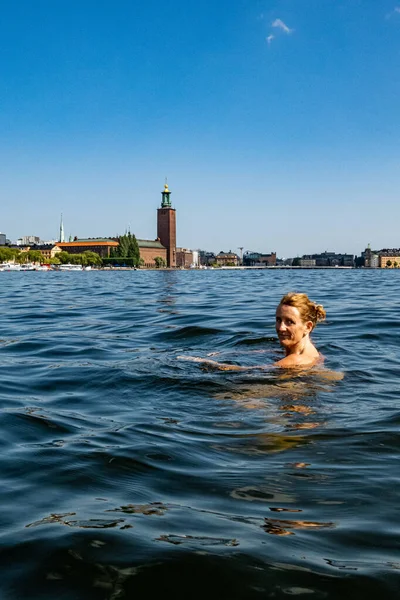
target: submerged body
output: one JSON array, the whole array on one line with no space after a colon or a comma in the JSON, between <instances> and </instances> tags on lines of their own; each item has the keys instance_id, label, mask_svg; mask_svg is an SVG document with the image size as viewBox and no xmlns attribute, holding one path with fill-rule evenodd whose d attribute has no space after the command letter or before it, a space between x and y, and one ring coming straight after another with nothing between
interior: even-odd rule
<instances>
[{"instance_id":1,"label":"submerged body","mask_svg":"<svg viewBox=\"0 0 400 600\"><path fill-rule=\"evenodd\" d=\"M271 365L245 367L218 362L207 358L178 356L178 359L193 361L224 371L246 371L252 369L265 370L275 366L283 368L309 368L323 362L323 357L318 351L310 339L310 334L319 320L325 319L326 313L322 306L311 301L306 294L289 293L282 298L276 310L276 330L280 344L285 352L285 357Z\"/></svg>"}]
</instances>

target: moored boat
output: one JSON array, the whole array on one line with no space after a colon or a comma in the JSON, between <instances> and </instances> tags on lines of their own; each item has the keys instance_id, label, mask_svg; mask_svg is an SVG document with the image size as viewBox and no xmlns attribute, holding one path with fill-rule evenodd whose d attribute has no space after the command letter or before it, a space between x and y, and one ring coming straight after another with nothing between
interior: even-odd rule
<instances>
[{"instance_id":1,"label":"moored boat","mask_svg":"<svg viewBox=\"0 0 400 600\"><path fill-rule=\"evenodd\" d=\"M76 264L64 264L59 266L58 270L63 271L83 271L83 269L82 265Z\"/></svg>"}]
</instances>

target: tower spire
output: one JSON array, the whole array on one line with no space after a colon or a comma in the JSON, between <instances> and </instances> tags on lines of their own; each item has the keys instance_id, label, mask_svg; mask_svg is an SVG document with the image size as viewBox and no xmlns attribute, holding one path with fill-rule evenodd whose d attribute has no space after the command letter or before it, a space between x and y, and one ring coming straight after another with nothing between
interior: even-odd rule
<instances>
[{"instance_id":1,"label":"tower spire","mask_svg":"<svg viewBox=\"0 0 400 600\"><path fill-rule=\"evenodd\" d=\"M167 178L165 178L164 191L163 189L162 195L162 199L161 208L172 208L170 197L171 192L170 192L168 187Z\"/></svg>"},{"instance_id":2,"label":"tower spire","mask_svg":"<svg viewBox=\"0 0 400 600\"><path fill-rule=\"evenodd\" d=\"M59 240L60 242L64 242L65 240L64 232L63 219L63 215L61 212L60 230Z\"/></svg>"}]
</instances>

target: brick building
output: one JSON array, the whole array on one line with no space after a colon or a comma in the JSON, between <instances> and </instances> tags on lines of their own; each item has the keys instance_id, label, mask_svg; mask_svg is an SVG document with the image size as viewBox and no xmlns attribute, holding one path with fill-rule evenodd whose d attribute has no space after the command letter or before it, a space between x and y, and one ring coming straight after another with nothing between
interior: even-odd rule
<instances>
[{"instance_id":1,"label":"brick building","mask_svg":"<svg viewBox=\"0 0 400 600\"><path fill-rule=\"evenodd\" d=\"M172 207L170 197L171 192L169 191L167 183L166 183L163 190L161 207L157 211L157 236L161 243L167 250L167 267L176 267L176 211Z\"/></svg>"},{"instance_id":2,"label":"brick building","mask_svg":"<svg viewBox=\"0 0 400 600\"><path fill-rule=\"evenodd\" d=\"M97 253L101 258L108 258L110 255L111 249L118 248L119 242L112 238L96 238L82 239L74 238L74 240L70 242L57 242L56 245L63 251L73 254L79 254L88 251Z\"/></svg>"},{"instance_id":3,"label":"brick building","mask_svg":"<svg viewBox=\"0 0 400 600\"><path fill-rule=\"evenodd\" d=\"M194 258L193 251L183 248L176 248L176 266L180 268L190 268L190 267L194 262Z\"/></svg>"},{"instance_id":4,"label":"brick building","mask_svg":"<svg viewBox=\"0 0 400 600\"><path fill-rule=\"evenodd\" d=\"M156 267L155 258L158 257L162 258L167 265L167 249L161 243L159 239L153 240L149 240L137 239L138 244L140 253L140 257L144 262L144 267Z\"/></svg>"},{"instance_id":5,"label":"brick building","mask_svg":"<svg viewBox=\"0 0 400 600\"><path fill-rule=\"evenodd\" d=\"M137 239L140 253L140 257L146 267L155 267L155 258L159 257L163 259L168 267L176 267L176 211L172 207L170 197L170 192L166 183L162 195L161 207L157 211L157 238L154 240ZM55 244L59 249L72 254L79 254L87 251L91 251L98 254L103 258L110 258L111 250L118 247L119 243L117 238L97 238L81 239L75 238L70 242L64 242L64 229L62 217L61 216L60 231L60 241Z\"/></svg>"}]
</instances>

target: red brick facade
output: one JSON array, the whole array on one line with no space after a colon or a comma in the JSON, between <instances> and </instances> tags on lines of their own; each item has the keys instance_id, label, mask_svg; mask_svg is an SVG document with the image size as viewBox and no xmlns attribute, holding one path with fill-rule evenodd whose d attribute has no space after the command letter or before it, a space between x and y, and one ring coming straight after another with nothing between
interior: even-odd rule
<instances>
[{"instance_id":1,"label":"red brick facade","mask_svg":"<svg viewBox=\"0 0 400 600\"><path fill-rule=\"evenodd\" d=\"M161 257L167 264L167 249L163 247L162 248L158 241L158 247L154 247L148 246L145 247L141 244L142 240L138 240L139 247L140 253L140 258L143 259L145 267L156 267L155 260L153 260L157 257Z\"/></svg>"},{"instance_id":2,"label":"red brick facade","mask_svg":"<svg viewBox=\"0 0 400 600\"><path fill-rule=\"evenodd\" d=\"M56 242L56 246L62 250L71 254L79 254L87 251L91 251L96 253L103 258L109 258L111 249L117 248L120 244L116 241L111 239L107 240L94 239L90 240L78 240L70 242Z\"/></svg>"},{"instance_id":3,"label":"red brick facade","mask_svg":"<svg viewBox=\"0 0 400 600\"><path fill-rule=\"evenodd\" d=\"M176 266L179 267L188 268L192 265L193 261L193 252L190 250L182 248L176 248Z\"/></svg>"},{"instance_id":4,"label":"red brick facade","mask_svg":"<svg viewBox=\"0 0 400 600\"><path fill-rule=\"evenodd\" d=\"M175 209L167 207L169 208L159 208L157 211L157 235L161 243L167 250L167 267L176 267L176 213Z\"/></svg>"}]
</instances>

